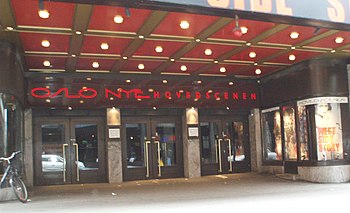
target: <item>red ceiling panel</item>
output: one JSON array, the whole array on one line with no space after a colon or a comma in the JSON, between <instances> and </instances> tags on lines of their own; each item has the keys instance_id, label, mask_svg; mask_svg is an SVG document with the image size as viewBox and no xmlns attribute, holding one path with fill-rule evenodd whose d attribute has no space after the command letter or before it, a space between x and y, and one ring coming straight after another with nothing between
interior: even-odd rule
<instances>
[{"instance_id":1,"label":"red ceiling panel","mask_svg":"<svg viewBox=\"0 0 350 213\"><path fill-rule=\"evenodd\" d=\"M315 31L316 29L311 27L297 26L290 26L290 27L271 36L264 40L263 41L263 42L279 44L286 44L293 45L297 44L314 36L315 36ZM295 32L299 33L299 37L293 40L290 36L291 32ZM318 33L318 34L322 33L326 31L325 29L320 29Z\"/></svg>"},{"instance_id":2,"label":"red ceiling panel","mask_svg":"<svg viewBox=\"0 0 350 213\"><path fill-rule=\"evenodd\" d=\"M211 44L201 43L194 48L183 56L183 57L188 58L196 58L213 59L217 58L221 55L237 47L235 46L227 45ZM205 52L206 49L210 49L212 52L212 54L210 55L206 55Z\"/></svg>"},{"instance_id":3,"label":"red ceiling panel","mask_svg":"<svg viewBox=\"0 0 350 213\"><path fill-rule=\"evenodd\" d=\"M228 75L237 74L237 70L238 71L247 67L249 65L232 64L217 64L205 72L207 74L219 74ZM222 67L226 69L226 72L220 72L220 70Z\"/></svg>"},{"instance_id":4,"label":"red ceiling panel","mask_svg":"<svg viewBox=\"0 0 350 213\"><path fill-rule=\"evenodd\" d=\"M124 32L132 32L136 33L144 22L148 18L152 11L148 10L134 9L129 9L131 16L127 17L125 12L125 8L116 7L100 6L95 6L92 14L88 29L99 30L113 31ZM118 15L123 16L123 21L120 25L114 22L114 17Z\"/></svg>"},{"instance_id":5,"label":"red ceiling panel","mask_svg":"<svg viewBox=\"0 0 350 213\"><path fill-rule=\"evenodd\" d=\"M26 65L28 69L64 69L65 67L66 61L66 57L53 57L47 56L49 57L35 56L27 56L25 57L26 63ZM43 63L45 61L49 61L51 65L48 67L44 66Z\"/></svg>"},{"instance_id":6,"label":"red ceiling panel","mask_svg":"<svg viewBox=\"0 0 350 213\"><path fill-rule=\"evenodd\" d=\"M112 67L116 60L108 59L102 59L84 58L79 58L77 62L77 66L76 69L79 70L111 70ZM94 63L92 62L97 62L99 63L99 67L97 68L93 68L92 64Z\"/></svg>"},{"instance_id":7,"label":"red ceiling panel","mask_svg":"<svg viewBox=\"0 0 350 213\"><path fill-rule=\"evenodd\" d=\"M20 33L20 37L23 45L23 49L26 51L34 51L53 52L68 52L70 37L69 35L52 34L32 33ZM50 46L48 47L43 47L41 44L43 40L46 40L50 42Z\"/></svg>"},{"instance_id":8,"label":"red ceiling panel","mask_svg":"<svg viewBox=\"0 0 350 213\"><path fill-rule=\"evenodd\" d=\"M165 18L154 31L153 34L170 35L177 36L181 36L194 37L200 33L203 30L215 22L218 18L219 17L192 14L180 13L173 13L173 12L168 14ZM181 21L188 21L190 26L189 25L189 29L181 29L180 26Z\"/></svg>"},{"instance_id":9,"label":"red ceiling panel","mask_svg":"<svg viewBox=\"0 0 350 213\"><path fill-rule=\"evenodd\" d=\"M34 26L39 26L61 28L72 28L73 17L75 9L75 4L67 3L50 2L46 1L44 3L44 8L49 11L50 15L49 18L45 19L39 17L38 12L39 7L38 0L26 0L28 1L20 0L12 0L12 4L16 20L17 25Z\"/></svg>"},{"instance_id":10,"label":"red ceiling panel","mask_svg":"<svg viewBox=\"0 0 350 213\"><path fill-rule=\"evenodd\" d=\"M191 73L206 65L207 64L202 63L198 63L182 62L176 62L171 66L162 72L175 73ZM186 70L184 71L181 70L181 66L186 66Z\"/></svg>"},{"instance_id":11,"label":"red ceiling panel","mask_svg":"<svg viewBox=\"0 0 350 213\"><path fill-rule=\"evenodd\" d=\"M143 44L134 54L134 55L141 56L154 56L169 57L172 55L182 47L187 44L183 42L158 41L152 40L146 40ZM155 51L155 49L157 46L161 46L163 50L163 52L159 53Z\"/></svg>"},{"instance_id":12,"label":"red ceiling panel","mask_svg":"<svg viewBox=\"0 0 350 213\"><path fill-rule=\"evenodd\" d=\"M322 53L317 52L303 51L294 50L286 54L284 54L269 61L270 62L282 63L289 64L293 64L306 60L310 59L321 54ZM290 61L289 59L289 55L292 55L290 54L295 55L295 59L294 61Z\"/></svg>"},{"instance_id":13,"label":"red ceiling panel","mask_svg":"<svg viewBox=\"0 0 350 213\"><path fill-rule=\"evenodd\" d=\"M83 53L107 54L121 54L131 41L131 39L119 38L104 37L90 36L85 36L81 51ZM101 44L103 43L107 43L109 47L107 50L105 50L101 49Z\"/></svg>"},{"instance_id":14,"label":"red ceiling panel","mask_svg":"<svg viewBox=\"0 0 350 213\"><path fill-rule=\"evenodd\" d=\"M128 61L121 69L121 71L129 71L146 72L153 72L157 67L161 65L162 62L160 61L154 61L136 60L128 60ZM138 67L139 64L143 64L144 65L144 69L140 70Z\"/></svg>"},{"instance_id":15,"label":"red ceiling panel","mask_svg":"<svg viewBox=\"0 0 350 213\"><path fill-rule=\"evenodd\" d=\"M281 51L281 49L264 48L258 47L251 47L247 48L237 54L233 55L230 59L232 60L251 61L258 61L271 55L277 52ZM252 58L248 55L252 52L253 52L257 55L256 56L255 58Z\"/></svg>"},{"instance_id":16,"label":"red ceiling panel","mask_svg":"<svg viewBox=\"0 0 350 213\"><path fill-rule=\"evenodd\" d=\"M273 23L267 22L263 22L248 20L240 20L239 22L239 26L242 27L244 26L248 28L248 32L240 37L236 36L233 35L233 30L236 26L236 23L234 19L232 22L221 29L211 36L209 37L211 38L222 39L235 40L239 40L248 41L252 39L258 35L272 28L277 24Z\"/></svg>"},{"instance_id":17,"label":"red ceiling panel","mask_svg":"<svg viewBox=\"0 0 350 213\"><path fill-rule=\"evenodd\" d=\"M317 47L330 48L334 49L350 43L350 32L340 32L333 35L327 37L323 39L317 41L313 43L306 45L307 46ZM338 37L340 37L344 38L344 39L343 43L336 44L335 39Z\"/></svg>"}]
</instances>

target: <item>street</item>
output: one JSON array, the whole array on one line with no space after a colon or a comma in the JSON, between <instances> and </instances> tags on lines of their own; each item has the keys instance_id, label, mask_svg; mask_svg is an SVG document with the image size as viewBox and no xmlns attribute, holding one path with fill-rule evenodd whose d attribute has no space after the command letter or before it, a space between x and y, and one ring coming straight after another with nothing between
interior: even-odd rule
<instances>
[{"instance_id":1,"label":"street","mask_svg":"<svg viewBox=\"0 0 350 213\"><path fill-rule=\"evenodd\" d=\"M271 212L275 211L286 212L303 212L311 210L315 212L338 211L347 211L349 207L350 183L334 184L321 184L283 179L272 175L248 173L246 174L220 175L189 179L183 178L177 179L124 182L120 184L93 184L35 187L30 190L30 202L23 204L16 200L12 201L0 202L0 212L19 212L23 213L30 212L104 212L188 212L192 211L221 212L254 211Z\"/></svg>"}]
</instances>

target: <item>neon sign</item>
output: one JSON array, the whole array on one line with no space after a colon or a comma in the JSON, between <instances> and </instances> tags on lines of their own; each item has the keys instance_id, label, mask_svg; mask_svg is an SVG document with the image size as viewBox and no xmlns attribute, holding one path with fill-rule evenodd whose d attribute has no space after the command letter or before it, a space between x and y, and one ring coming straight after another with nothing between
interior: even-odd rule
<instances>
[{"instance_id":1,"label":"neon sign","mask_svg":"<svg viewBox=\"0 0 350 213\"><path fill-rule=\"evenodd\" d=\"M151 99L158 99L163 98L170 99L174 98L179 99L204 99L211 100L209 99L240 100L257 100L257 95L253 92L230 92L226 91L222 92L198 92L188 91L180 92L162 91L145 92L141 89L137 88L126 90L120 88L116 91L106 88L105 87L103 96L107 99L112 97L118 99L140 99L144 100ZM59 97L63 97L69 99L91 99L99 97L98 91L92 88L87 88L81 89L74 93L67 88L61 88L54 92L49 89L41 87L36 87L31 90L31 96L38 99L47 99Z\"/></svg>"}]
</instances>

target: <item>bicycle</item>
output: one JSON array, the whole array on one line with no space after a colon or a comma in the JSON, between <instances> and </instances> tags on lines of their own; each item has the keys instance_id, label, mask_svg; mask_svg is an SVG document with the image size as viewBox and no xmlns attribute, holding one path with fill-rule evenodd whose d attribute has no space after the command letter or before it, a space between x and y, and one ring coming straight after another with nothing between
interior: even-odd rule
<instances>
[{"instance_id":1,"label":"bicycle","mask_svg":"<svg viewBox=\"0 0 350 213\"><path fill-rule=\"evenodd\" d=\"M21 179L17 169L16 169L12 163L13 163L15 156L21 153L21 151L16 151L18 152L13 152L10 157L7 158L3 157L0 158L0 162L7 162L7 167L4 174L2 178L1 177L0 188L2 188L7 184L5 183L9 183L13 190L18 200L24 203L26 203L28 199L28 192L26 187L24 183Z\"/></svg>"}]
</instances>

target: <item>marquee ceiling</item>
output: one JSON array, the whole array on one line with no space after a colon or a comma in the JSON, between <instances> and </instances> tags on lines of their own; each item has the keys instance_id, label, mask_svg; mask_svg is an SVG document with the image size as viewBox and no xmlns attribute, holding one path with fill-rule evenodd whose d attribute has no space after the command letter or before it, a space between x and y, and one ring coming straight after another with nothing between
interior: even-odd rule
<instances>
[{"instance_id":1,"label":"marquee ceiling","mask_svg":"<svg viewBox=\"0 0 350 213\"><path fill-rule=\"evenodd\" d=\"M46 87L53 91L63 87L80 89L85 86L100 90L104 87L157 89L176 91L183 89L193 90L194 85L202 91L212 90L225 91L256 80L261 77L277 72L303 61L332 54L350 54L350 32L337 30L275 23L261 21L237 19L239 27L245 27L249 30L239 37L232 31L236 26L235 18L152 10L95 5L54 2L44 2L44 8L50 13L49 18L40 18L38 14L38 0L0 0L1 9L0 20L1 27L0 38L17 43L24 55L24 65L29 91L35 87ZM46 102L29 98L29 104L36 106L73 105L87 105L87 102L76 100L64 101L57 99ZM183 21L187 21L189 25L188 29L182 29L179 24ZM104 100L95 100L94 104L111 105ZM42 41L48 41L50 45L46 47L42 46ZM113 20L117 17L123 19L121 24ZM290 38L293 32L298 34L298 38ZM200 79L201 85L196 84ZM175 103L185 105L189 103Z\"/></svg>"}]
</instances>

